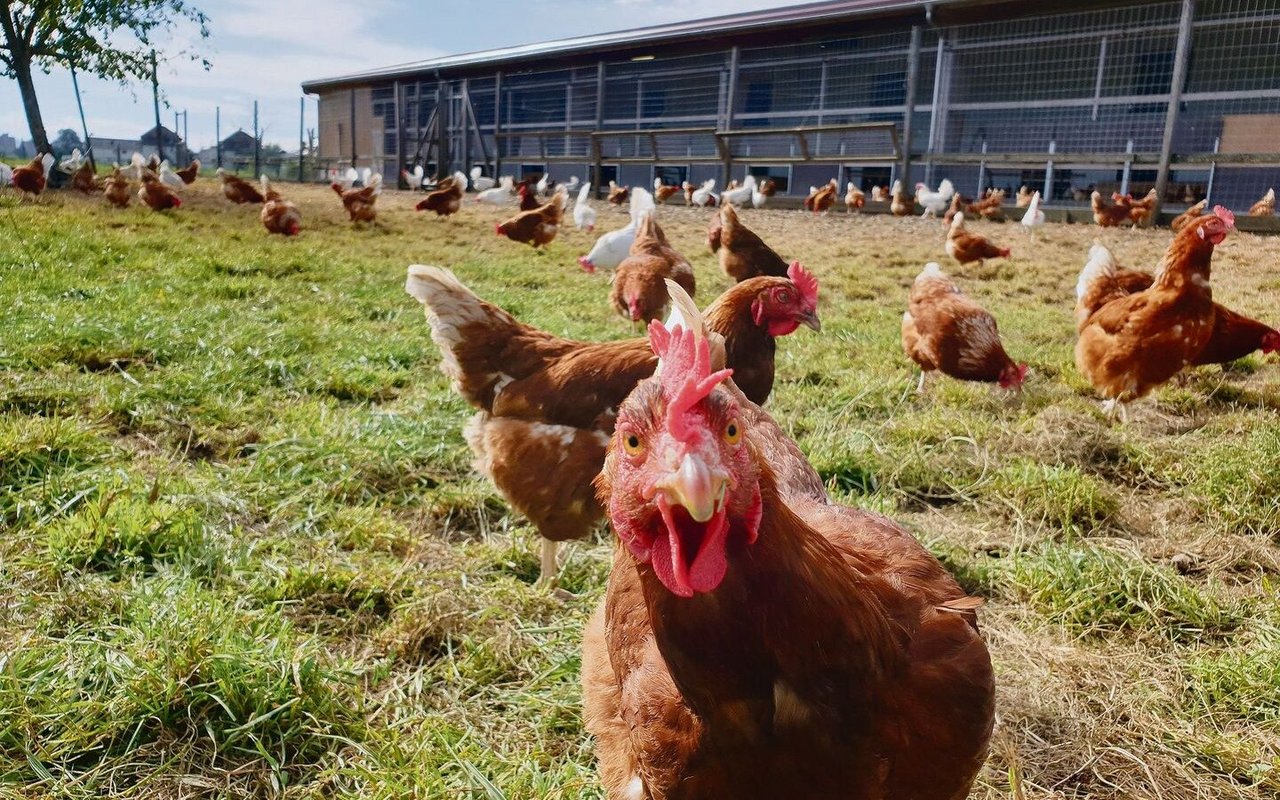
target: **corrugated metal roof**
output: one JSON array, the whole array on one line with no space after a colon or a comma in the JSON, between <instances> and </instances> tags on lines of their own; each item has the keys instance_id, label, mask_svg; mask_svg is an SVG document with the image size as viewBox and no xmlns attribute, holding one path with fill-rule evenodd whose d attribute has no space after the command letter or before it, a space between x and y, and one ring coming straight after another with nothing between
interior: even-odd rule
<instances>
[{"instance_id":1,"label":"corrugated metal roof","mask_svg":"<svg viewBox=\"0 0 1280 800\"><path fill-rule=\"evenodd\" d=\"M417 73L455 70L556 56L565 56L641 44L661 45L713 33L717 35L748 32L801 23L805 24L893 12L919 10L957 0L827 0L820 2L694 20L475 52L395 65L362 72L304 82L301 89L307 93L342 84L360 84Z\"/></svg>"}]
</instances>

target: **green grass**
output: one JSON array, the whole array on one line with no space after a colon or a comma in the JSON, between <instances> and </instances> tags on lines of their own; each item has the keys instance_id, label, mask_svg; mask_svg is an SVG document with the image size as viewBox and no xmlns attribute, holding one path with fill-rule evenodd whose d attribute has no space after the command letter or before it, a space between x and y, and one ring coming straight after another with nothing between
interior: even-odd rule
<instances>
[{"instance_id":1,"label":"green grass","mask_svg":"<svg viewBox=\"0 0 1280 800\"><path fill-rule=\"evenodd\" d=\"M582 597L564 604L531 586L538 571L534 533L473 470L460 429L472 410L449 390L419 306L401 289L407 264L447 265L485 297L548 331L590 340L634 335L608 308L606 277L584 275L574 262L593 238L571 230L541 255L492 235L499 210L472 207L448 221L413 216L409 196L387 193L379 226L352 230L328 189L286 187L306 216L296 241L267 237L253 208L229 208L212 184L199 183L174 215L105 209L98 199L55 193L33 206L0 193L0 634L0 797L599 798L579 705L580 630L607 582L611 544L607 531L568 548L562 584ZM1030 797L1273 798L1280 790L1278 638L1280 386L1273 360L1255 357L1224 371L1209 367L1133 409L1129 426L1108 427L1072 362L1074 280L1094 237L1103 238L1125 264L1154 264L1168 234L1051 226L1034 246L1012 225L981 228L1014 247L1013 260L981 271L952 270L965 289L997 314L1008 350L1033 368L1023 395L942 380L921 398L897 338L908 285L926 260L944 260L938 223L748 211L747 224L820 276L822 334L802 330L780 344L772 412L801 445L837 498L900 518L988 605L981 620L998 670L1000 725L974 797L1009 798L1012 769ZM1265 316L1279 242L1235 235L1215 258L1215 297L1246 312ZM672 207L659 212L675 245L693 260L704 304L727 286L702 242L707 213ZM603 229L621 226L624 216L601 209Z\"/></svg>"}]
</instances>

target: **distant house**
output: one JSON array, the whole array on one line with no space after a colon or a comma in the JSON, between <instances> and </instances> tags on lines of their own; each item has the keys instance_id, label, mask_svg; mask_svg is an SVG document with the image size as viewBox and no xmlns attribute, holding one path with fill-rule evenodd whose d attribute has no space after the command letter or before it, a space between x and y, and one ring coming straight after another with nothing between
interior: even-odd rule
<instances>
[{"instance_id":1,"label":"distant house","mask_svg":"<svg viewBox=\"0 0 1280 800\"><path fill-rule=\"evenodd\" d=\"M17 153L18 143L15 138L8 134L0 134L0 156L12 156Z\"/></svg>"},{"instance_id":2,"label":"distant house","mask_svg":"<svg viewBox=\"0 0 1280 800\"><path fill-rule=\"evenodd\" d=\"M224 156L252 156L257 143L254 137L241 129L227 137L221 142L221 148Z\"/></svg>"},{"instance_id":3,"label":"distant house","mask_svg":"<svg viewBox=\"0 0 1280 800\"><path fill-rule=\"evenodd\" d=\"M118 164L128 163L133 153L142 151L142 143L137 139L125 139L91 136L88 141L95 161L101 164L111 163Z\"/></svg>"}]
</instances>

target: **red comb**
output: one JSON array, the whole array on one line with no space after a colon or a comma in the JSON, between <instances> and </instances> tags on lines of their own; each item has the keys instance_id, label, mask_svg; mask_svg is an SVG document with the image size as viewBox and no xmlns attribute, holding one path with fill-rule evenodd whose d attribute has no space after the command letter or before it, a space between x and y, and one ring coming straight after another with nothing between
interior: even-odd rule
<instances>
[{"instance_id":1,"label":"red comb","mask_svg":"<svg viewBox=\"0 0 1280 800\"><path fill-rule=\"evenodd\" d=\"M679 441L688 441L692 433L686 416L690 410L709 395L718 384L733 373L731 368L712 372L710 368L710 354L708 341L679 325L669 331L656 320L650 323L649 330L651 346L662 361L660 380L663 394L667 402L667 427L671 435Z\"/></svg>"},{"instance_id":2,"label":"red comb","mask_svg":"<svg viewBox=\"0 0 1280 800\"><path fill-rule=\"evenodd\" d=\"M1235 224L1235 216L1231 210L1219 205L1214 207L1213 214L1222 220L1228 229L1234 228Z\"/></svg>"},{"instance_id":3,"label":"red comb","mask_svg":"<svg viewBox=\"0 0 1280 800\"><path fill-rule=\"evenodd\" d=\"M791 264L787 273L788 277L797 287L806 303L816 307L818 292L818 283L816 277L802 266L800 262L796 261Z\"/></svg>"}]
</instances>

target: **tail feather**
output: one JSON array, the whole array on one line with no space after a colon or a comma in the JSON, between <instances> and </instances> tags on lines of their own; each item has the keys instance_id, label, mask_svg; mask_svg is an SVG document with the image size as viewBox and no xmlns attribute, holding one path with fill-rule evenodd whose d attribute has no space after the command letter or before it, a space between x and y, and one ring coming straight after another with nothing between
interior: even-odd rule
<instances>
[{"instance_id":1,"label":"tail feather","mask_svg":"<svg viewBox=\"0 0 1280 800\"><path fill-rule=\"evenodd\" d=\"M503 385L512 379L506 346L514 334L528 328L502 309L484 301L463 284L450 270L426 265L411 265L408 269L405 290L424 305L433 340L442 353L441 370L451 379L455 390L475 406L488 410Z\"/></svg>"}]
</instances>

